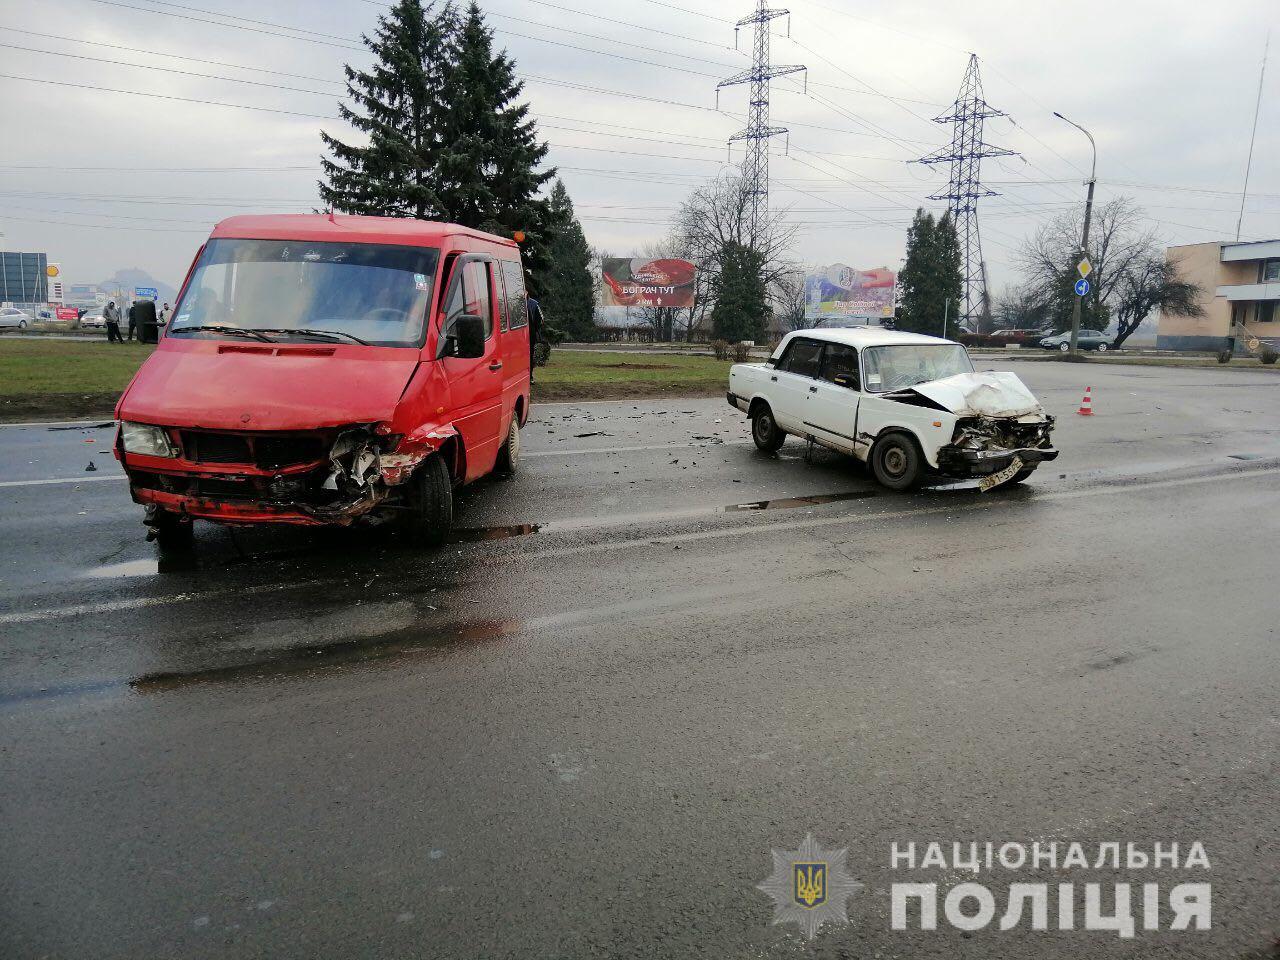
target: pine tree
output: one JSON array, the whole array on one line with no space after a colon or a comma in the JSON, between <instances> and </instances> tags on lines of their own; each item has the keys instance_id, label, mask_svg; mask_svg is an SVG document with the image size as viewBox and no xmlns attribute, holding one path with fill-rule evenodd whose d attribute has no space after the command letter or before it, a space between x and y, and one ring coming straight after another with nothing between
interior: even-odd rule
<instances>
[{"instance_id":1,"label":"pine tree","mask_svg":"<svg viewBox=\"0 0 1280 960\"><path fill-rule=\"evenodd\" d=\"M449 63L447 56L457 17L449 2L429 17L435 3L424 8L419 0L401 0L379 19L373 38L361 37L376 59L368 71L344 67L351 106L340 102L341 117L369 138L366 146L351 146L322 131L321 136L333 157L320 159L326 179L318 185L322 200L333 208L355 214L440 218L445 214L440 195L444 108L441 96Z\"/></svg>"},{"instance_id":2,"label":"pine tree","mask_svg":"<svg viewBox=\"0 0 1280 960\"><path fill-rule=\"evenodd\" d=\"M539 277L540 301L547 322L566 338L576 341L590 341L596 339L597 331L594 316L594 286L590 268L591 252L567 191L558 178L552 189L548 206L548 230L545 248L547 267Z\"/></svg>"},{"instance_id":3,"label":"pine tree","mask_svg":"<svg viewBox=\"0 0 1280 960\"><path fill-rule=\"evenodd\" d=\"M906 260L898 276L900 309L897 324L899 329L938 336L944 333L944 320L948 334L958 332L958 312L961 307L963 282L958 238L950 213L945 214L938 220L922 209L918 209L908 231Z\"/></svg>"},{"instance_id":4,"label":"pine tree","mask_svg":"<svg viewBox=\"0 0 1280 960\"><path fill-rule=\"evenodd\" d=\"M555 175L554 169L538 171L549 149L540 141L527 105L517 102L524 86L515 76L515 64L505 51L493 55L493 35L478 5L472 0L451 42L445 86L444 151L439 192L442 207L453 222L507 236L518 230L527 234L523 249L526 265L539 276L547 269L545 245L549 213L546 201L539 196L542 187ZM542 292L539 283L534 284L535 292Z\"/></svg>"},{"instance_id":5,"label":"pine tree","mask_svg":"<svg viewBox=\"0 0 1280 960\"><path fill-rule=\"evenodd\" d=\"M768 310L766 286L762 274L761 256L749 247L735 242L725 244L720 256L721 263L715 291L715 304L710 315L714 338L732 342L747 340L759 342L764 339Z\"/></svg>"}]
</instances>

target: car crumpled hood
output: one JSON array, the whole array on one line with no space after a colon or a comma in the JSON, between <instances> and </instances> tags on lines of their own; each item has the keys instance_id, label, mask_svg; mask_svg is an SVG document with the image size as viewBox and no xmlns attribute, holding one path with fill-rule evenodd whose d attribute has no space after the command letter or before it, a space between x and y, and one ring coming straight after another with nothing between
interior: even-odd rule
<instances>
[{"instance_id":1,"label":"car crumpled hood","mask_svg":"<svg viewBox=\"0 0 1280 960\"><path fill-rule=\"evenodd\" d=\"M1011 418L1031 415L1044 416L1043 407L1016 374L1009 372L977 372L960 374L939 380L914 385L910 390L936 403L957 416L982 416L996 418Z\"/></svg>"},{"instance_id":2,"label":"car crumpled hood","mask_svg":"<svg viewBox=\"0 0 1280 960\"><path fill-rule=\"evenodd\" d=\"M218 341L163 342L146 361L118 405L117 418L161 425L230 430L305 430L390 419L420 360L416 349L338 347L332 351L264 350L253 352Z\"/></svg>"}]
</instances>

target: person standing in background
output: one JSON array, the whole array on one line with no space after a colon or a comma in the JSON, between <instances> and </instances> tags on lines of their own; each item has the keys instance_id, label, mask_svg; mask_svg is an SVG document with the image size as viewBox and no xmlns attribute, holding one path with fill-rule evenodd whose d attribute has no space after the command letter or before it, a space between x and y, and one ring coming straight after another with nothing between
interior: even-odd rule
<instances>
[{"instance_id":1,"label":"person standing in background","mask_svg":"<svg viewBox=\"0 0 1280 960\"><path fill-rule=\"evenodd\" d=\"M543 319L539 303L530 295L527 299L527 308L529 324L530 369L531 381L533 375L535 348L540 338Z\"/></svg>"},{"instance_id":2,"label":"person standing in background","mask_svg":"<svg viewBox=\"0 0 1280 960\"><path fill-rule=\"evenodd\" d=\"M109 301L103 311L103 315L106 327L109 342L123 342L120 330L120 312L114 301Z\"/></svg>"},{"instance_id":3,"label":"person standing in background","mask_svg":"<svg viewBox=\"0 0 1280 960\"><path fill-rule=\"evenodd\" d=\"M160 326L167 325L170 308L169 305L166 301L158 313L157 321Z\"/></svg>"},{"instance_id":4,"label":"person standing in background","mask_svg":"<svg viewBox=\"0 0 1280 960\"><path fill-rule=\"evenodd\" d=\"M137 306L136 302L130 304L127 312L128 322L127 338L130 342L134 340L138 322L138 315Z\"/></svg>"}]
</instances>

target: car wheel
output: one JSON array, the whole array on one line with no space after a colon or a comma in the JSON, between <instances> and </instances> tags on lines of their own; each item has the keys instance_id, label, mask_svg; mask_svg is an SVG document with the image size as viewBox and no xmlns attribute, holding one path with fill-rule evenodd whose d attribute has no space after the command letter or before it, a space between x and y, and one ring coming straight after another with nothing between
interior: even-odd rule
<instances>
[{"instance_id":1,"label":"car wheel","mask_svg":"<svg viewBox=\"0 0 1280 960\"><path fill-rule=\"evenodd\" d=\"M786 435L777 425L770 407L762 403L752 419L752 438L759 449L765 452L771 453L775 452L783 445Z\"/></svg>"},{"instance_id":2,"label":"car wheel","mask_svg":"<svg viewBox=\"0 0 1280 960\"><path fill-rule=\"evenodd\" d=\"M1064 353L1069 352L1070 348L1069 342L1065 341L1058 345L1058 350Z\"/></svg>"},{"instance_id":3,"label":"car wheel","mask_svg":"<svg viewBox=\"0 0 1280 960\"><path fill-rule=\"evenodd\" d=\"M517 416L513 413L512 418L506 438L499 452L496 467L500 471L514 474L518 462L520 450L520 430Z\"/></svg>"},{"instance_id":4,"label":"car wheel","mask_svg":"<svg viewBox=\"0 0 1280 960\"><path fill-rule=\"evenodd\" d=\"M453 514L453 486L449 468L443 456L437 453L430 456L412 477L411 504L408 523L410 539L416 544L431 547L440 547L447 541L452 524Z\"/></svg>"},{"instance_id":5,"label":"car wheel","mask_svg":"<svg viewBox=\"0 0 1280 960\"><path fill-rule=\"evenodd\" d=\"M1108 345L1105 343L1099 343L1096 349L1099 353L1108 351Z\"/></svg>"},{"instance_id":6,"label":"car wheel","mask_svg":"<svg viewBox=\"0 0 1280 960\"><path fill-rule=\"evenodd\" d=\"M155 513L150 522L154 535L154 539L162 553L170 554L190 552L194 547L194 523L190 518L172 511L158 509Z\"/></svg>"},{"instance_id":7,"label":"car wheel","mask_svg":"<svg viewBox=\"0 0 1280 960\"><path fill-rule=\"evenodd\" d=\"M18 329L24 329L27 325L25 320L20 320L18 323Z\"/></svg>"},{"instance_id":8,"label":"car wheel","mask_svg":"<svg viewBox=\"0 0 1280 960\"><path fill-rule=\"evenodd\" d=\"M884 435L872 449L870 460L874 476L880 484L892 490L905 491L914 488L921 478L923 457L914 439L903 433L894 432Z\"/></svg>"}]
</instances>

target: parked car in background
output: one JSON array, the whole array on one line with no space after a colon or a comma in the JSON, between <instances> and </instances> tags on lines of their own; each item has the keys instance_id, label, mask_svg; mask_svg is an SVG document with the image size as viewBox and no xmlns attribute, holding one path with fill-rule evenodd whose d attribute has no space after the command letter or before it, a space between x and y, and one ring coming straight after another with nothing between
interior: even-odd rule
<instances>
[{"instance_id":1,"label":"parked car in background","mask_svg":"<svg viewBox=\"0 0 1280 960\"><path fill-rule=\"evenodd\" d=\"M1053 420L1017 376L1010 372L976 373L963 345L942 338L863 327L856 329L812 329L788 334L768 362L733 365L730 371L728 401L751 418L753 440L762 451L777 451L788 434L851 455L868 464L877 481L893 490L909 490L930 474L958 478L979 478L982 489L1026 480L1040 463L1059 456L1050 441Z\"/></svg>"},{"instance_id":2,"label":"parked car in background","mask_svg":"<svg viewBox=\"0 0 1280 960\"><path fill-rule=\"evenodd\" d=\"M0 308L0 328L25 328L35 320L30 314L16 308L9 307L7 308Z\"/></svg>"},{"instance_id":3,"label":"parked car in background","mask_svg":"<svg viewBox=\"0 0 1280 960\"><path fill-rule=\"evenodd\" d=\"M80 321L81 328L91 328L104 329L106 325L102 306L92 308L81 314Z\"/></svg>"},{"instance_id":4,"label":"parked car in background","mask_svg":"<svg viewBox=\"0 0 1280 960\"><path fill-rule=\"evenodd\" d=\"M1114 337L1104 332L1091 329L1081 329L1078 333L1077 344L1080 350L1095 350L1099 352L1104 352L1114 346ZM1039 341L1039 345L1045 349L1069 352L1070 348L1071 335L1069 331L1063 333L1045 337Z\"/></svg>"}]
</instances>

